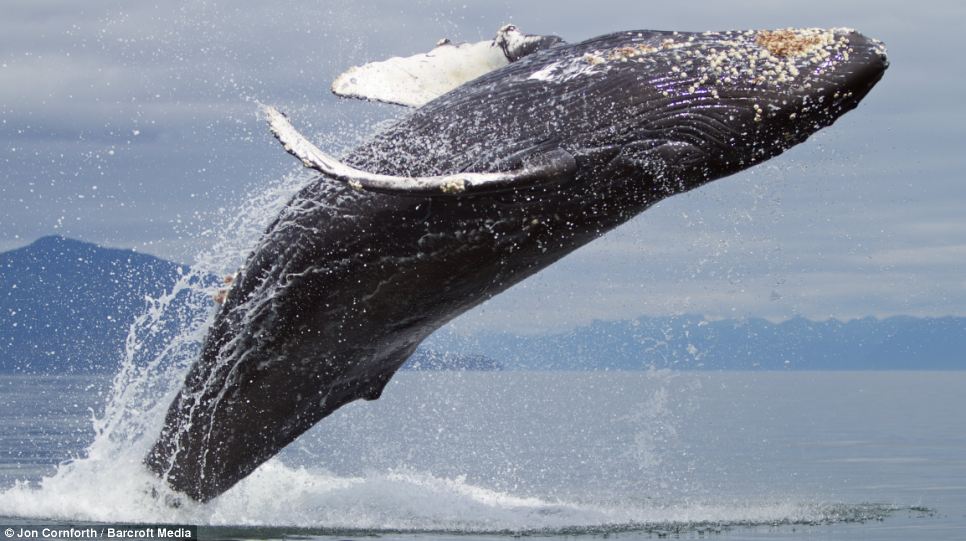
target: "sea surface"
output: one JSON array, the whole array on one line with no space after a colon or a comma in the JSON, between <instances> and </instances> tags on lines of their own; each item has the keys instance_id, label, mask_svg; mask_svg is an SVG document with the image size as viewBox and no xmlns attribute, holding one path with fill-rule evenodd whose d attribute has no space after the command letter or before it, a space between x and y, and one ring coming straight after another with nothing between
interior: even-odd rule
<instances>
[{"instance_id":1,"label":"sea surface","mask_svg":"<svg viewBox=\"0 0 966 541\"><path fill-rule=\"evenodd\" d=\"M205 506L184 502L177 509L151 496L151 480L137 462L150 433L128 442L91 421L103 417L111 387L111 377L0 375L0 524L140 522L162 522L199 525L202 538L401 539L509 539L521 535L540 538L783 540L803 539L966 540L966 372L651 372L454 372L398 374L378 401L353 403L328 418L228 493ZM132 403L128 416L140 415Z\"/></svg>"}]
</instances>

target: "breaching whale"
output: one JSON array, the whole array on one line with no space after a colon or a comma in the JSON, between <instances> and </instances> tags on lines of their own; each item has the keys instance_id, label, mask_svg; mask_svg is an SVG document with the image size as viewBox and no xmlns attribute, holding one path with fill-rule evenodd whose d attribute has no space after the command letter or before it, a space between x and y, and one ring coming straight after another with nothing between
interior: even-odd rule
<instances>
[{"instance_id":1,"label":"breaching whale","mask_svg":"<svg viewBox=\"0 0 966 541\"><path fill-rule=\"evenodd\" d=\"M691 33L658 31L618 32L570 45L553 36L528 36L507 25L492 42L457 45L444 41L429 53L354 67L332 85L337 94L410 105L415 110L340 159L330 156L299 134L285 116L270 108L267 113L272 131L290 153L321 174L296 194L267 229L232 282L194 365L169 409L162 431L146 458L145 465L173 489L201 502L218 496L327 415L352 400L374 400L422 340L445 323L535 273L663 199L756 165L803 141L856 106L882 76L888 65L882 43L848 29L798 29Z\"/></svg>"}]
</instances>

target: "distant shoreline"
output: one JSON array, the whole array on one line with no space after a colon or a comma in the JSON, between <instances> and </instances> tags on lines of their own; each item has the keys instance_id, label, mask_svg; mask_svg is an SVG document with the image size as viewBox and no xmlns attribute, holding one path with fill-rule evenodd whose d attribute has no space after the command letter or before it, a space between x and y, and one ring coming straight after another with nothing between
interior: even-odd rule
<instances>
[{"instance_id":1,"label":"distant shoreline","mask_svg":"<svg viewBox=\"0 0 966 541\"><path fill-rule=\"evenodd\" d=\"M683 372L736 371L966 371L966 316L926 317L901 316L817 321L799 317L777 322L756 318L710 320L699 314L644 316L635 320L597 321L565 332L526 334L487 331L464 336L443 328L425 342L410 368L418 370L510 371L535 370L596 372L622 370L670 369ZM145 296L156 296L169 289L184 272L185 266L129 250L112 249L51 235L22 248L0 254L0 271L6 295L0 295L0 373L66 374L77 373L115 373L129 326L143 309Z\"/></svg>"}]
</instances>

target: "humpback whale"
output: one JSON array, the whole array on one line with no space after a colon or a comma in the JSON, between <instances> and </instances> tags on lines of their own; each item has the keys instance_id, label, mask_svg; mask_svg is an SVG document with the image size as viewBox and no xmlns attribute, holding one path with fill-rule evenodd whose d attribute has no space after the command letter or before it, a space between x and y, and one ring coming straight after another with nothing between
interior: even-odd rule
<instances>
[{"instance_id":1,"label":"humpback whale","mask_svg":"<svg viewBox=\"0 0 966 541\"><path fill-rule=\"evenodd\" d=\"M338 95L410 105L414 110L340 159L325 153L297 131L290 119L271 107L265 112L272 131L289 153L320 174L293 197L266 230L223 296L200 353L168 411L162 431L143 462L172 489L200 502L217 497L333 411L355 399L376 400L389 380L425 338L448 321L537 272L660 201L761 163L800 143L858 105L889 66L882 43L849 29L794 29L709 32L625 31L570 44L554 36L530 36L506 25L493 41L457 45L445 40L429 53L368 64L347 71L332 87Z\"/></svg>"}]
</instances>

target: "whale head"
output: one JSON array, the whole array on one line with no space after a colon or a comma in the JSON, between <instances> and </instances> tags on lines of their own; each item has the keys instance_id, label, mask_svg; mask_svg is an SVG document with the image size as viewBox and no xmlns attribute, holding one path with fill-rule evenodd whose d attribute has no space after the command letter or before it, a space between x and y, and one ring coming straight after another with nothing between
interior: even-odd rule
<instances>
[{"instance_id":1,"label":"whale head","mask_svg":"<svg viewBox=\"0 0 966 541\"><path fill-rule=\"evenodd\" d=\"M576 191L618 191L626 197L628 212L636 212L659 199L688 190L762 162L803 141L856 106L882 76L888 65L884 45L851 29L784 29L692 33L663 31L633 31L610 34L576 44L552 46L467 83L417 109L410 118L376 138L373 146L382 152L366 161L386 169L417 175L514 169L528 156L561 149L576 157Z\"/></svg>"},{"instance_id":2,"label":"whale head","mask_svg":"<svg viewBox=\"0 0 966 541\"><path fill-rule=\"evenodd\" d=\"M689 33L675 32L620 32L578 44L568 51L547 50L513 67L530 87L530 97L543 91L553 95L545 112L536 113L554 124L556 142L578 155L596 150L612 173L594 175L604 182L617 182L632 192L635 184L644 189L639 193L651 199L685 191L766 160L801 142L858 105L889 67L883 44L849 29L785 29L781 30ZM598 168L604 165L587 160Z\"/></svg>"},{"instance_id":3,"label":"whale head","mask_svg":"<svg viewBox=\"0 0 966 541\"><path fill-rule=\"evenodd\" d=\"M430 54L376 63L348 71L340 81L355 73L379 80L391 71L394 62L431 71L444 57L465 55L477 49L510 48L517 53L500 58L508 63L436 97L353 153L355 164L344 164L313 146L276 111L268 111L269 122L277 139L307 166L358 189L401 195L460 197L546 190L557 190L561 181L576 180L567 187L580 202L598 203L591 193L608 194L622 218L660 199L726 176L778 155L857 106L888 67L883 44L849 29L794 29L709 32L628 31L610 34L575 44L563 44L554 36L525 36L512 26L502 27L493 43L439 47ZM424 74L416 79L426 86L432 78ZM393 86L383 81L382 90Z\"/></svg>"}]
</instances>

